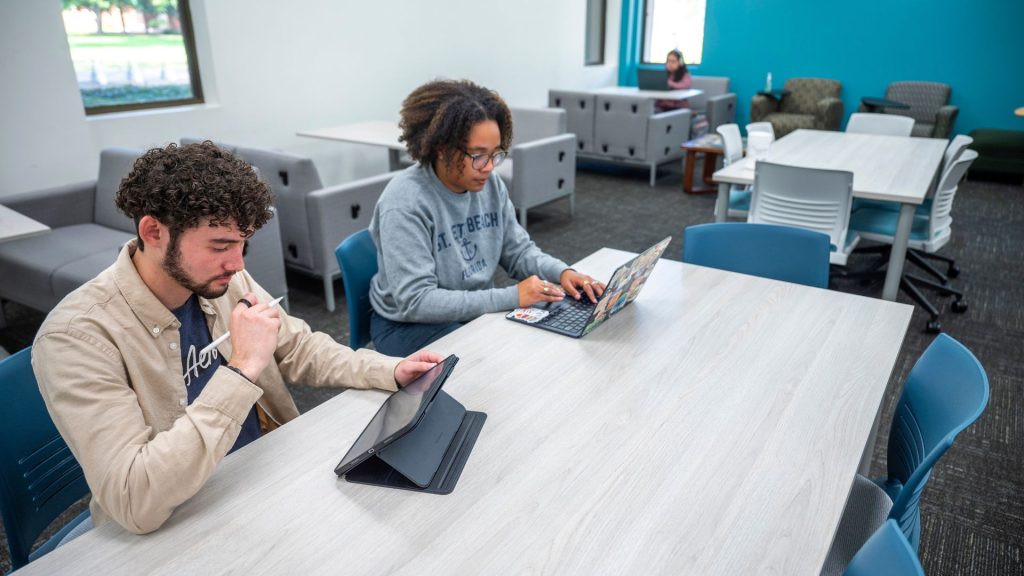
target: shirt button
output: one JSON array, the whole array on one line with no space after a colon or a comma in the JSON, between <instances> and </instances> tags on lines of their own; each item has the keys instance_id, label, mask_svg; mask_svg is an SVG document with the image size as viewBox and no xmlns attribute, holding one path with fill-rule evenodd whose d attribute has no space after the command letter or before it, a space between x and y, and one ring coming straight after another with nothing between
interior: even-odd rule
<instances>
[{"instance_id":1,"label":"shirt button","mask_svg":"<svg viewBox=\"0 0 1024 576\"><path fill-rule=\"evenodd\" d=\"M161 329L157 326L155 326L152 328L152 332L155 334L159 334L160 330Z\"/></svg>"},{"instance_id":2,"label":"shirt button","mask_svg":"<svg viewBox=\"0 0 1024 576\"><path fill-rule=\"evenodd\" d=\"M177 344L172 342L172 343L169 344L170 349L173 350L177 350L178 346Z\"/></svg>"},{"instance_id":3,"label":"shirt button","mask_svg":"<svg viewBox=\"0 0 1024 576\"><path fill-rule=\"evenodd\" d=\"M180 399L179 401L179 405L181 406L185 406L186 402L186 400L184 399Z\"/></svg>"}]
</instances>

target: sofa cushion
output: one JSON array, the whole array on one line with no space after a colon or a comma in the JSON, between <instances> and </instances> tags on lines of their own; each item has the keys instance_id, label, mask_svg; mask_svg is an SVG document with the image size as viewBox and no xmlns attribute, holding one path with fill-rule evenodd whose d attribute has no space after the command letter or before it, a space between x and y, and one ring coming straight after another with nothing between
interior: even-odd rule
<instances>
[{"instance_id":1,"label":"sofa cushion","mask_svg":"<svg viewBox=\"0 0 1024 576\"><path fill-rule=\"evenodd\" d=\"M780 138L789 133L798 129L813 129L815 124L815 117L812 115L781 113L774 113L766 116L763 120L771 123L776 134L776 138Z\"/></svg>"},{"instance_id":2,"label":"sofa cushion","mask_svg":"<svg viewBox=\"0 0 1024 576\"><path fill-rule=\"evenodd\" d=\"M111 264L120 247L135 235L94 224L81 224L56 228L44 234L0 244L0 278L18 278L16 282L0 283L0 296L40 310L50 310L64 294L57 295L54 290L54 275L60 269L75 262L89 258L100 253L109 254Z\"/></svg>"},{"instance_id":3,"label":"sofa cushion","mask_svg":"<svg viewBox=\"0 0 1024 576\"><path fill-rule=\"evenodd\" d=\"M51 282L54 298L58 302L76 289L97 276L104 270L114 264L124 244L115 247L104 249L92 255L66 264L54 271Z\"/></svg>"},{"instance_id":4,"label":"sofa cushion","mask_svg":"<svg viewBox=\"0 0 1024 576\"><path fill-rule=\"evenodd\" d=\"M94 222L99 225L134 234L136 230L133 221L119 212L114 201L122 180L128 175L136 159L143 154L143 150L127 148L109 148L101 151L99 172L96 188Z\"/></svg>"},{"instance_id":5,"label":"sofa cushion","mask_svg":"<svg viewBox=\"0 0 1024 576\"><path fill-rule=\"evenodd\" d=\"M702 94L698 96L688 99L689 107L696 112L702 112L706 110L708 99L714 97L726 94L729 92L730 79L728 77L708 76L695 76L692 76L692 88L702 90Z\"/></svg>"}]
</instances>

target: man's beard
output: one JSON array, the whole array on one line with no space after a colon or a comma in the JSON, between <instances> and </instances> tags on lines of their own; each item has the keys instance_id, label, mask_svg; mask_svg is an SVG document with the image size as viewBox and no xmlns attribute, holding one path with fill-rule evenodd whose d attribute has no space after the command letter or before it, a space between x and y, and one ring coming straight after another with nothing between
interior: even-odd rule
<instances>
[{"instance_id":1,"label":"man's beard","mask_svg":"<svg viewBox=\"0 0 1024 576\"><path fill-rule=\"evenodd\" d=\"M215 299L225 294L228 289L227 285L222 289L212 289L211 284L223 276L218 276L200 285L188 275L181 264L180 241L180 235L172 232L171 241L162 264L163 270L183 287L205 299Z\"/></svg>"}]
</instances>

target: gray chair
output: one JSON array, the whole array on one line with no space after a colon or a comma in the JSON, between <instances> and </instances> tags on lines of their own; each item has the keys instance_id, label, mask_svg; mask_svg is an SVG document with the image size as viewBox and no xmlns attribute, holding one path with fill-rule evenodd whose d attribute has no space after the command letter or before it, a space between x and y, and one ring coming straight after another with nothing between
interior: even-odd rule
<instances>
[{"instance_id":1,"label":"gray chair","mask_svg":"<svg viewBox=\"0 0 1024 576\"><path fill-rule=\"evenodd\" d=\"M958 113L958 107L950 105L951 87L947 84L934 82L912 81L890 83L885 94L886 99L910 105L908 109L885 108L883 113L910 117L914 119L913 137L949 138ZM861 105L860 111L864 111L865 107Z\"/></svg>"},{"instance_id":2,"label":"gray chair","mask_svg":"<svg viewBox=\"0 0 1024 576\"><path fill-rule=\"evenodd\" d=\"M5 196L4 205L52 227L47 233L0 244L0 300L10 300L41 311L49 311L64 297L114 263L122 246L136 236L134 223L119 212L114 204L114 198L121 181L129 172L134 162L144 151L136 149L111 148L101 151L98 179L87 182ZM274 296L288 297L276 217L254 235L250 242L246 265L255 279Z\"/></svg>"},{"instance_id":3,"label":"gray chair","mask_svg":"<svg viewBox=\"0 0 1024 576\"><path fill-rule=\"evenodd\" d=\"M898 136L911 137L915 122L912 118L906 117L874 113L857 112L851 115L846 127L846 132L851 133Z\"/></svg>"},{"instance_id":4,"label":"gray chair","mask_svg":"<svg viewBox=\"0 0 1024 576\"><path fill-rule=\"evenodd\" d=\"M330 187L324 187L312 159L281 151L222 143L217 145L232 151L255 168L273 190L280 221L280 248L286 268L322 279L326 309L335 311L334 280L341 276L334 253L335 247L349 235L368 226L376 202L393 173L386 174ZM197 138L181 138L182 143L195 142Z\"/></svg>"},{"instance_id":5,"label":"gray chair","mask_svg":"<svg viewBox=\"0 0 1024 576\"><path fill-rule=\"evenodd\" d=\"M723 124L734 123L735 119L737 98L736 94L729 91L730 81L729 77L707 76L701 76L693 75L692 80L692 88L702 90L703 94L689 99L689 107L694 115L704 114L707 120L709 132L715 132L718 127Z\"/></svg>"},{"instance_id":6,"label":"gray chair","mask_svg":"<svg viewBox=\"0 0 1024 576\"><path fill-rule=\"evenodd\" d=\"M567 114L564 110L549 108L511 108L513 123L513 140L509 159L496 169L508 188L511 201L517 210L520 225L527 226L527 209L565 197L569 199L570 214L574 214L575 202L576 136L566 132Z\"/></svg>"},{"instance_id":7,"label":"gray chair","mask_svg":"<svg viewBox=\"0 0 1024 576\"><path fill-rule=\"evenodd\" d=\"M680 146L690 136L691 110L684 109L655 113L655 102L647 97L599 94L596 101L595 122L595 148L593 154L580 154L581 157L593 158L631 165L641 165L650 167L650 186L655 184L657 167L661 164L681 159L684 154Z\"/></svg>"},{"instance_id":8,"label":"gray chair","mask_svg":"<svg viewBox=\"0 0 1024 576\"><path fill-rule=\"evenodd\" d=\"M548 97L548 108L560 108L566 111L566 131L576 135L577 152L588 153L593 152L594 124L594 110L596 103L596 95L590 92L582 92L559 90L549 90Z\"/></svg>"}]
</instances>

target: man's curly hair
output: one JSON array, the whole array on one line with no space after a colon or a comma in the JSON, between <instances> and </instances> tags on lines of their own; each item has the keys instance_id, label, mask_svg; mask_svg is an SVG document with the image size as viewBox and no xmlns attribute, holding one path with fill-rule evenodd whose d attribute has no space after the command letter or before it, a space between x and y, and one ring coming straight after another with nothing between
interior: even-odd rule
<instances>
[{"instance_id":1,"label":"man's curly hair","mask_svg":"<svg viewBox=\"0 0 1024 576\"><path fill-rule=\"evenodd\" d=\"M116 206L123 213L134 220L137 229L141 218L148 215L167 226L174 237L188 229L198 227L205 218L212 227L234 223L245 236L249 237L272 217L273 195L268 185L259 179L252 166L209 141L180 146L173 143L164 148L152 148L136 160L129 175L122 180L115 199ZM140 249L145 249L139 237L138 244Z\"/></svg>"},{"instance_id":2,"label":"man's curly hair","mask_svg":"<svg viewBox=\"0 0 1024 576\"><path fill-rule=\"evenodd\" d=\"M510 110L502 98L495 92L467 80L435 80L417 88L403 101L400 124L401 132L400 141L405 142L409 155L415 160L423 164L431 164L440 159L450 168L456 166L461 174L462 165L460 161L467 144L471 128L479 122L493 119L498 125L501 136L500 148L508 151L512 138L512 123Z\"/></svg>"}]
</instances>

